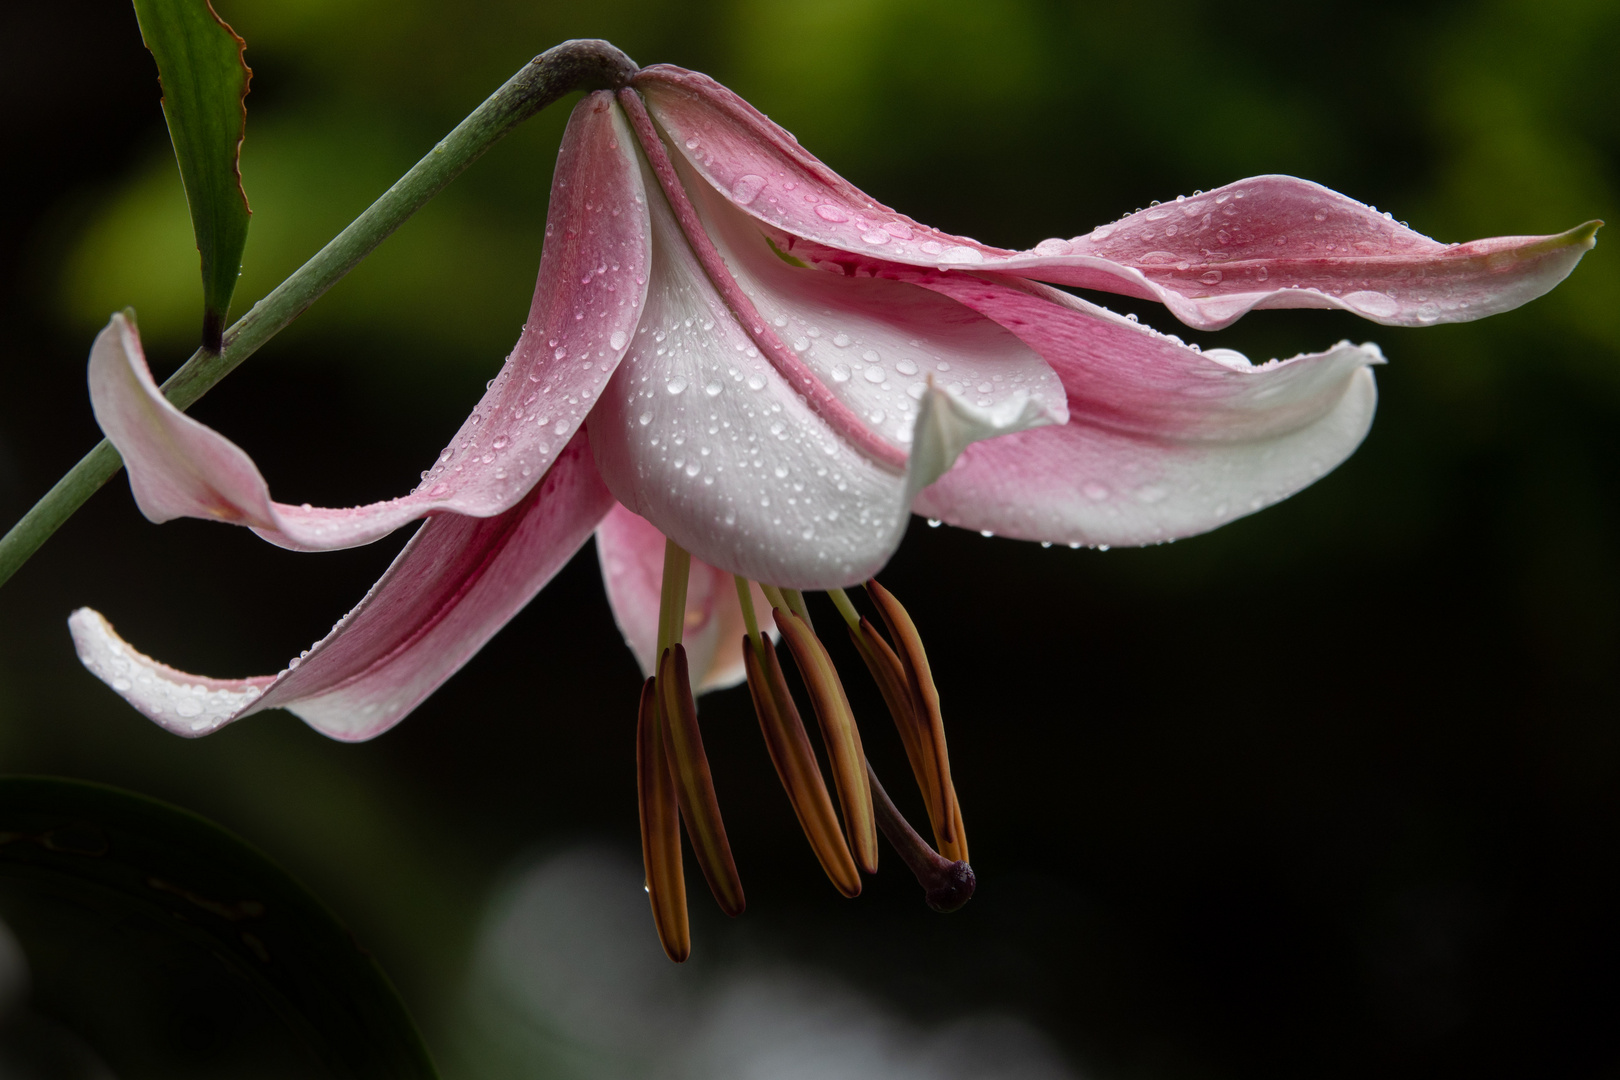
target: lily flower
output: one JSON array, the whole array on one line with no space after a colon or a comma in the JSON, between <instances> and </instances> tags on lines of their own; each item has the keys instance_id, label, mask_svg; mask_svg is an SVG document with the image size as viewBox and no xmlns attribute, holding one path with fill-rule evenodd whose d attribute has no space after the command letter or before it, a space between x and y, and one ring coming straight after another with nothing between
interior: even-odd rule
<instances>
[{"instance_id":1,"label":"lily flower","mask_svg":"<svg viewBox=\"0 0 1620 1080\"><path fill-rule=\"evenodd\" d=\"M1558 235L1440 244L1351 199L1297 178L1264 175L1137 212L1082 236L1009 251L924 226L860 193L739 97L702 75L661 64L579 102L562 139L534 304L515 349L459 431L409 495L336 510L276 502L251 459L227 439L170 406L151 379L133 322L116 314L91 349L89 380L96 419L123 456L138 507L154 523L189 516L245 525L279 546L308 552L367 544L414 520L427 519L381 579L333 631L278 675L216 680L180 672L136 651L90 608L69 620L82 662L145 715L176 734L198 736L265 708L286 708L334 739L369 740L402 719L530 600L594 532L609 599L646 676L639 725L644 846L657 926L672 957L685 956L677 803L705 874L728 912L743 906L691 706L692 695L748 679L773 758L828 875L849 895L875 866L875 820L945 907L956 902L966 855L931 674L909 618L886 591L870 588L888 640L838 590L873 576L896 549L912 513L1007 536L1075 545L1147 544L1203 532L1289 496L1330 471L1359 445L1374 415L1377 346L1348 344L1258 365L1230 349L1199 349L1052 286L1067 285L1157 300L1189 327L1212 331L1257 308L1343 308L1390 326L1474 319L1522 304L1556 285L1592 245L1597 222ZM940 853L915 837L868 777L846 701L799 599L805 589L831 591L906 740ZM755 610L765 603L805 677L833 766L841 826Z\"/></svg>"}]
</instances>

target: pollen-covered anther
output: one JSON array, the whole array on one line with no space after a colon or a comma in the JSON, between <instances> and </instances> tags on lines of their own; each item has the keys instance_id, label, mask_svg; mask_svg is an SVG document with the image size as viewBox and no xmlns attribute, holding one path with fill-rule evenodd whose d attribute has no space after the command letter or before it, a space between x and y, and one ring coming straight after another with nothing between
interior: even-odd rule
<instances>
[{"instance_id":1,"label":"pollen-covered anther","mask_svg":"<svg viewBox=\"0 0 1620 1080\"><path fill-rule=\"evenodd\" d=\"M657 680L659 702L667 760L681 814L695 856L719 906L729 916L741 915L746 906L741 882L730 850L699 729L684 647L678 643L662 652Z\"/></svg>"},{"instance_id":2,"label":"pollen-covered anther","mask_svg":"<svg viewBox=\"0 0 1620 1080\"><path fill-rule=\"evenodd\" d=\"M689 957L691 944L680 846L677 798L665 749L656 679L645 680L640 699L637 722L637 776L645 881L659 939L668 957L679 964Z\"/></svg>"},{"instance_id":3,"label":"pollen-covered anther","mask_svg":"<svg viewBox=\"0 0 1620 1080\"><path fill-rule=\"evenodd\" d=\"M951 860L943 857L926 844L899 812L868 764L868 776L877 824L924 889L926 903L935 911L946 913L957 911L970 900L976 887L976 878L970 865L964 859Z\"/></svg>"},{"instance_id":4,"label":"pollen-covered anther","mask_svg":"<svg viewBox=\"0 0 1620 1080\"><path fill-rule=\"evenodd\" d=\"M857 618L847 599L840 597L852 639L876 681L893 716L925 803L939 851L950 859L966 861L969 856L960 807L952 780L939 697L921 639L908 613L892 594L872 579L866 587L895 644L892 648L865 617Z\"/></svg>"},{"instance_id":5,"label":"pollen-covered anther","mask_svg":"<svg viewBox=\"0 0 1620 1080\"><path fill-rule=\"evenodd\" d=\"M781 607L774 607L772 615L799 668L819 722L844 817L845 834L857 865L868 874L877 872L876 831L864 752L855 720L837 672L826 649L802 618Z\"/></svg>"},{"instance_id":6,"label":"pollen-covered anther","mask_svg":"<svg viewBox=\"0 0 1620 1080\"><path fill-rule=\"evenodd\" d=\"M839 824L834 807L802 721L787 686L774 646L768 639L745 636L742 646L747 681L766 746L792 807L813 850L832 883L844 896L853 898L861 892L861 879Z\"/></svg>"}]
</instances>

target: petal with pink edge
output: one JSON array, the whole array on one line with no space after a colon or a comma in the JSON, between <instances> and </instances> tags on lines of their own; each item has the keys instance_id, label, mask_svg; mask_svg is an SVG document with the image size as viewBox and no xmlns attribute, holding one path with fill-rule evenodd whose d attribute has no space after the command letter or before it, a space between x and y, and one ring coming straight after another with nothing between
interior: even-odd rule
<instances>
[{"instance_id":1,"label":"petal with pink edge","mask_svg":"<svg viewBox=\"0 0 1620 1080\"><path fill-rule=\"evenodd\" d=\"M650 522L617 504L597 528L596 542L605 588L616 621L645 678L654 674L665 543L665 537ZM732 576L694 558L691 563L683 640L696 693L729 687L741 682L745 675L740 644L745 628ZM770 605L756 584L750 584L756 612L767 611ZM774 626L763 628L775 638Z\"/></svg>"},{"instance_id":2,"label":"petal with pink edge","mask_svg":"<svg viewBox=\"0 0 1620 1080\"><path fill-rule=\"evenodd\" d=\"M685 160L724 198L758 220L813 245L802 257L836 264L852 274L877 262L992 270L1060 284L1110 291L1160 301L1189 326L1218 329L1256 308L1340 308L1392 326L1471 320L1511 309L1545 293L1565 277L1593 243L1598 221L1553 236L1496 238L1452 245L1440 244L1353 200L1314 183L1285 176L1255 177L1133 214L1074 239L1049 239L1022 253L929 228L874 201L798 145L791 135L709 77L659 64L638 74L635 84Z\"/></svg>"},{"instance_id":3,"label":"petal with pink edge","mask_svg":"<svg viewBox=\"0 0 1620 1080\"><path fill-rule=\"evenodd\" d=\"M1076 544L1145 544L1201 533L1283 499L1332 470L1360 444L1370 426L1377 399L1370 366L1383 361L1377 346L1342 343L1325 352L1257 365L1229 349L1201 351L1058 290L1026 283L1020 286L956 275L929 275L925 282L1006 325L1042 353L1061 375L1071 398L1068 424L1022 432L968 446L955 466L915 500L915 511L957 525L1017 538Z\"/></svg>"},{"instance_id":4,"label":"petal with pink edge","mask_svg":"<svg viewBox=\"0 0 1620 1080\"><path fill-rule=\"evenodd\" d=\"M1020 399L1019 415L1036 424L1062 416L1061 386L1037 355L993 322L906 283L843 279L801 267L800 282L783 283L758 267L793 269L777 258L757 231L743 247L731 247L723 220L712 234L714 243L761 319L784 331L803 326L804 351L790 333L786 346L813 390L830 392L835 409L824 409L767 359L711 282L665 199L652 199L653 266L644 318L629 352L587 425L602 476L621 502L710 566L755 580L796 588L842 586L876 573L899 543L907 519L907 456L899 450L917 412L909 386L927 389L922 367L948 355L968 368L983 360L987 401ZM869 332L897 345L888 360L895 368L853 356L863 375L901 415L905 429L882 409L856 411L862 399L840 394L838 383L853 380L854 368L839 369L831 355ZM839 413L863 435L876 431L896 460L877 460L827 413ZM825 354L809 347L811 326L824 338ZM1038 392L1048 408L1023 410ZM825 355L827 375L812 366Z\"/></svg>"},{"instance_id":5,"label":"petal with pink edge","mask_svg":"<svg viewBox=\"0 0 1620 1080\"><path fill-rule=\"evenodd\" d=\"M245 715L276 707L287 708L327 736L346 741L369 739L393 726L464 664L549 581L585 541L613 504L592 463L584 434L574 437L542 480L515 507L489 518L436 515L422 526L366 597L319 642L279 675L218 680L184 673L143 655L119 638L105 618L87 607L76 611L68 621L81 662L138 710L174 734L204 736Z\"/></svg>"},{"instance_id":6,"label":"petal with pink edge","mask_svg":"<svg viewBox=\"0 0 1620 1080\"><path fill-rule=\"evenodd\" d=\"M150 375L133 325L118 314L96 340L88 367L91 396L98 423L124 457L138 506L155 523L186 516L246 524L273 543L298 550L333 549L368 543L425 514L445 511L481 517L500 514L518 502L536 483L579 427L625 352L641 315L650 256L646 198L631 136L609 93L600 91L579 102L566 130L553 185L546 239L534 302L520 341L479 404L415 490L405 497L344 510L273 503L263 478L245 451L168 404Z\"/></svg>"},{"instance_id":7,"label":"petal with pink edge","mask_svg":"<svg viewBox=\"0 0 1620 1080\"><path fill-rule=\"evenodd\" d=\"M1185 324L1206 329L1223 327L1254 308L1340 308L1386 325L1415 326L1472 320L1510 310L1542 295L1563 280L1595 242L1596 221L1554 236L1501 237L1460 244L1441 244L1374 209L1320 185L1286 175L1254 177L1137 212L1071 241L1048 240L1031 252L998 262L989 268L1062 284L1121 292L1161 301Z\"/></svg>"}]
</instances>

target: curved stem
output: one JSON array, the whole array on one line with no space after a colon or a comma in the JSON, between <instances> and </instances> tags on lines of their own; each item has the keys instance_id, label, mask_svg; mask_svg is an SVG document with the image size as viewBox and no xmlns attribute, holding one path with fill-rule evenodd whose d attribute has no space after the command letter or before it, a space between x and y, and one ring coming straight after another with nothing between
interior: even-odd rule
<instances>
[{"instance_id":1,"label":"curved stem","mask_svg":"<svg viewBox=\"0 0 1620 1080\"><path fill-rule=\"evenodd\" d=\"M219 353L200 349L162 385L166 398L184 410L302 313L461 172L514 127L573 90L619 89L639 70L625 54L604 40L566 41L535 58L478 107L334 239L238 320L226 333ZM104 439L60 479L0 540L0 584L4 583L123 464L117 450Z\"/></svg>"}]
</instances>

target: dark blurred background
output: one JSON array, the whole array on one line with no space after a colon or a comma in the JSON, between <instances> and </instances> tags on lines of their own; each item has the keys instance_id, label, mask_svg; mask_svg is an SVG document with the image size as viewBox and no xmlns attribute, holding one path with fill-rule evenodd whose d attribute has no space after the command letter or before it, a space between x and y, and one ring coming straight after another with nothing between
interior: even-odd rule
<instances>
[{"instance_id":1,"label":"dark blurred background","mask_svg":"<svg viewBox=\"0 0 1620 1080\"><path fill-rule=\"evenodd\" d=\"M706 736L751 906L743 920L698 922L699 958L820 972L921 1027L983 1012L1014 1015L1043 1032L1076 1075L1114 1078L1616 1076L1620 1067L1620 267L1606 233L1568 283L1526 308L1476 324L1398 331L1323 312L1259 313L1201 341L1268 358L1371 338L1388 354L1373 434L1347 465L1288 502L1206 536L1151 550L1069 551L917 525L885 576L924 630L943 696L981 891L960 915L934 916L893 859L853 904L828 889L777 787L743 691L705 699ZM858 186L923 221L1011 248L1078 233L1145 204L1262 172L1297 173L1374 204L1442 241L1561 230L1596 216L1620 221L1620 5L1604 0L1361 3L906 0L622 0L574 5L531 0L216 0L255 68L242 173L254 210L237 313L290 272L531 55L567 37L607 36L641 62L674 61L725 81ZM613 625L589 548L461 673L396 730L366 745L330 743L285 713L264 714L196 743L163 734L79 668L63 620L78 604L98 606L137 647L188 670L227 676L276 671L356 601L403 540L327 555L291 555L230 527L145 523L118 477L0 592L0 771L67 774L126 786L206 813L261 846L324 897L389 971L451 1070L460 1059L470 966L492 896L530 861L586 839L636 855L632 732L639 676ZM195 256L150 58L125 0L19 0L0 6L0 520L11 523L98 437L82 382L88 343L112 310L133 304L160 378L192 351L200 308ZM528 308L565 102L502 143L193 412L252 452L279 498L341 506L402 493L443 445L512 344ZM850 652L839 653L878 764L901 778L899 745ZM1184 330L1154 305L1108 300L1165 330ZM649 918L632 947L657 955Z\"/></svg>"}]
</instances>

